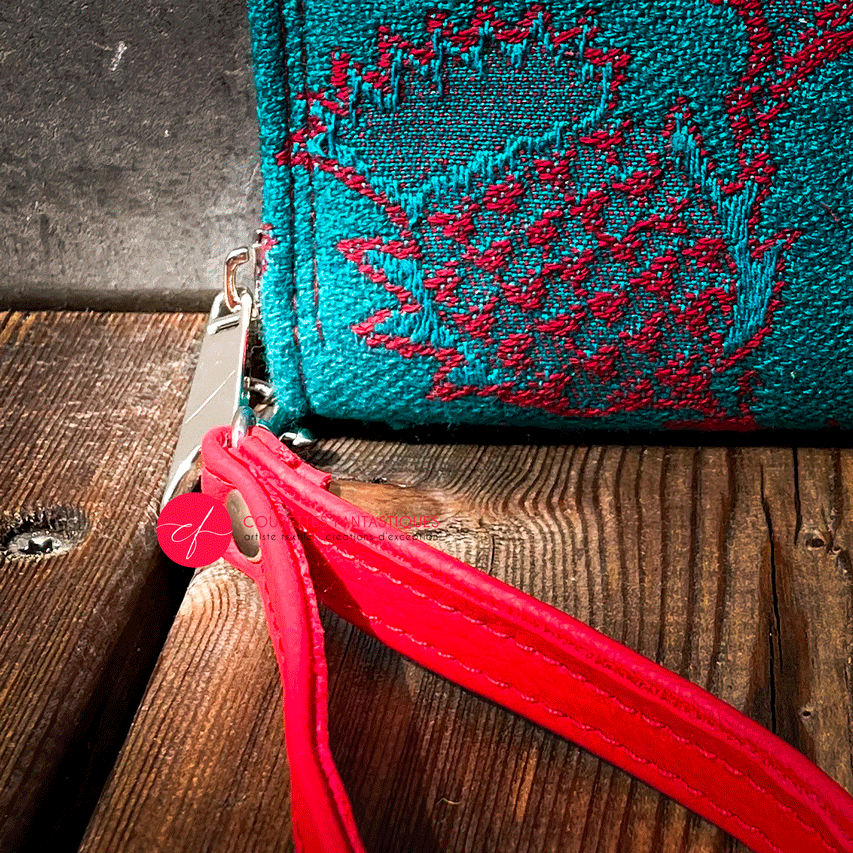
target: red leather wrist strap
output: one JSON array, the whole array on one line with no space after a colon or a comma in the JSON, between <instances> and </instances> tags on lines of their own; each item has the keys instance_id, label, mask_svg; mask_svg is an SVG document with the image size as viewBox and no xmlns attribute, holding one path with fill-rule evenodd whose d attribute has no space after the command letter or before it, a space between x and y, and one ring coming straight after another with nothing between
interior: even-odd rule
<instances>
[{"instance_id":1,"label":"red leather wrist strap","mask_svg":"<svg viewBox=\"0 0 853 853\"><path fill-rule=\"evenodd\" d=\"M285 693L285 734L292 779L293 826L298 848L309 852L363 850L349 803L330 753L327 724L327 677L318 601L411 659L569 739L650 784L715 823L757 851L780 853L811 851L853 851L853 800L841 787L789 745L710 694L567 615L419 541L394 542L386 537L394 530L380 523L353 526L353 517L365 513L327 491L329 477L306 464L267 431L256 427L233 449L228 429L210 431L203 442L203 490L225 501L233 490L239 491L252 516L274 520L276 539L263 543L261 560L247 560L232 541L225 557L255 579L261 592Z\"/></svg>"}]
</instances>

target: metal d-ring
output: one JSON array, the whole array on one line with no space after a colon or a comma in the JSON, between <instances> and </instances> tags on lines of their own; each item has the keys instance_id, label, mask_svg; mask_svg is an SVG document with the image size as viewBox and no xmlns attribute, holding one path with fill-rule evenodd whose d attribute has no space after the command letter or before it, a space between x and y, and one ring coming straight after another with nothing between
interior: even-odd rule
<instances>
[{"instance_id":1,"label":"metal d-ring","mask_svg":"<svg viewBox=\"0 0 853 853\"><path fill-rule=\"evenodd\" d=\"M249 405L243 404L238 407L234 415L231 426L231 444L232 448L237 448L243 439L247 435L251 428L257 424L257 419L253 410Z\"/></svg>"},{"instance_id":2,"label":"metal d-ring","mask_svg":"<svg viewBox=\"0 0 853 853\"><path fill-rule=\"evenodd\" d=\"M240 297L237 285L237 269L250 260L250 249L244 246L231 251L226 258L224 269L224 284L223 291L227 308L234 313L240 306Z\"/></svg>"}]
</instances>

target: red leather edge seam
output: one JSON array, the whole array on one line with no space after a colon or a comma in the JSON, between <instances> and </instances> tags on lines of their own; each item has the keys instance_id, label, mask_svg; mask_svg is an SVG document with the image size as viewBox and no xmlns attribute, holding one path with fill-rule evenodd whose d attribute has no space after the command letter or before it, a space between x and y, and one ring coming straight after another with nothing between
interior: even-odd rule
<instances>
[{"instance_id":1,"label":"red leather edge seam","mask_svg":"<svg viewBox=\"0 0 853 853\"><path fill-rule=\"evenodd\" d=\"M325 602L344 617L420 663L570 739L643 779L760 851L853 851L853 801L837 784L788 745L713 696L570 617L416 540L402 545L377 539L382 526L354 531L346 516L365 514L323 489L329 478L304 463L264 430L255 430L235 452L225 448L226 433L213 431L203 445L206 471L218 470L225 457L242 465L267 496L287 508L305 546L312 574ZM235 549L229 558L251 574L254 568Z\"/></svg>"},{"instance_id":2,"label":"red leather edge seam","mask_svg":"<svg viewBox=\"0 0 853 853\"><path fill-rule=\"evenodd\" d=\"M297 849L306 852L363 853L363 848L345 789L333 761L328 736L328 685L323 632L314 589L305 555L284 503L275 494L263 489L260 480L232 455L216 453L215 474L206 460L202 476L203 490L225 501L232 490L237 488L255 517L266 516L280 534L274 543L265 543L264 560L249 561L239 552L232 539L225 557L255 579L263 600L269 632L282 680L285 740L290 768L292 824Z\"/></svg>"}]
</instances>

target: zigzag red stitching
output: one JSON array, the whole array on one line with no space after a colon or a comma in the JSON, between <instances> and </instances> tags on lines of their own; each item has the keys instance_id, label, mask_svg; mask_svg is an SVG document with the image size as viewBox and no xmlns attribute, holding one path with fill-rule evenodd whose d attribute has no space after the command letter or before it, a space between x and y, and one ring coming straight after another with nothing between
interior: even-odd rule
<instances>
[{"instance_id":1,"label":"zigzag red stitching","mask_svg":"<svg viewBox=\"0 0 853 853\"><path fill-rule=\"evenodd\" d=\"M399 244L418 260L422 286L432 301L430 322L451 330L452 346L437 347L422 341L422 323L415 344L393 319L424 311L409 283L392 280L381 262L394 251L374 243L369 254L347 239L338 247L366 278L396 297L398 314L376 314L351 326L369 347L390 349L405 357L428 357L438 362L428 400L449 401L464 396L490 398L563 416L598 416L647 410L691 414L709 425L750 426L749 404L756 375L744 362L768 336L785 282L783 258L800 234L784 230L769 239L759 233L762 211L777 171L768 153L771 125L802 81L853 46L853 33L839 29L853 17L849 3L829 3L816 14L816 26L802 32L804 43L791 53L775 42L761 0L712 0L735 10L745 25L750 53L744 75L725 101L739 166L734 178L723 180L685 100L676 100L664 125L664 141L694 148L705 171L691 179L707 185L706 200L672 192L659 152L648 152L645 166L578 192L572 185L572 171L584 146L603 155L608 164L617 164L635 129L631 119L603 122L551 159L531 155L524 167L563 196L566 207L550 206L517 227L511 238L483 239L477 231L487 214L518 215L531 174L501 174L446 210L427 211L426 223L435 233L416 231L408 214L355 169L305 149L308 139L331 130L313 113L279 160L325 171L381 208L401 234ZM338 51L332 59L332 93L307 93L306 100L341 118L366 107L362 97L353 101L352 79L359 88L393 98L400 67L421 75L445 59L440 43L464 52L479 44L488 24L489 38L497 44L518 45L545 30L552 45L569 48L581 40L580 59L611 74L605 93L609 111L613 109L630 60L627 53L596 45L600 30L587 12L575 26L558 33L546 7L534 4L514 23L499 19L493 7L479 8L465 24L454 23L449 13L435 13L427 20L427 38L419 45L380 27L378 61L371 69ZM597 254L578 262L577 279L569 279L581 305L552 313L546 320L506 315L514 308L532 315L548 311L550 294L560 293L550 255L572 217L597 243ZM537 351L573 353L565 363L548 358L545 370L529 371L536 358L519 351L514 357L495 331L506 328L514 335L521 326L547 336L555 316L570 314L577 339L536 342ZM739 225L724 241L719 233L720 205L707 199L743 193L749 259L734 261L732 240L743 246ZM666 186L668 212L626 216L620 197L632 200L636 210ZM600 279L607 264L633 271L623 288L581 283L591 275ZM461 251L442 265L434 259L437 233L459 244ZM541 251L541 264L522 273L511 266L531 246ZM761 274L760 295L741 310L735 294ZM685 278L702 276L704 270L709 278L704 294L681 293ZM656 233L670 237L679 250L649 257ZM482 277L463 290L458 270L465 268ZM586 390L596 382L608 385L595 397ZM736 391L738 397L723 403L714 395ZM471 305L486 288L498 295ZM626 287L635 288L634 304L626 305ZM501 363L514 379L490 368ZM615 217L624 237L607 221ZM477 376L476 385L462 377Z\"/></svg>"}]
</instances>

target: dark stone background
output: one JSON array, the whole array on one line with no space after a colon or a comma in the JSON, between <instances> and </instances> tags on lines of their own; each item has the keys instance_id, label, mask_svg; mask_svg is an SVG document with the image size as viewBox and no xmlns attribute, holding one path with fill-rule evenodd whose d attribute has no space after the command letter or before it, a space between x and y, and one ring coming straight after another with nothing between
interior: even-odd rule
<instances>
[{"instance_id":1,"label":"dark stone background","mask_svg":"<svg viewBox=\"0 0 853 853\"><path fill-rule=\"evenodd\" d=\"M145 308L206 308L219 282L221 262L228 250L248 241L260 218L261 187L246 13L243 0L111 0L7 0L0 5L0 234L4 256L0 281L0 307Z\"/></svg>"}]
</instances>

